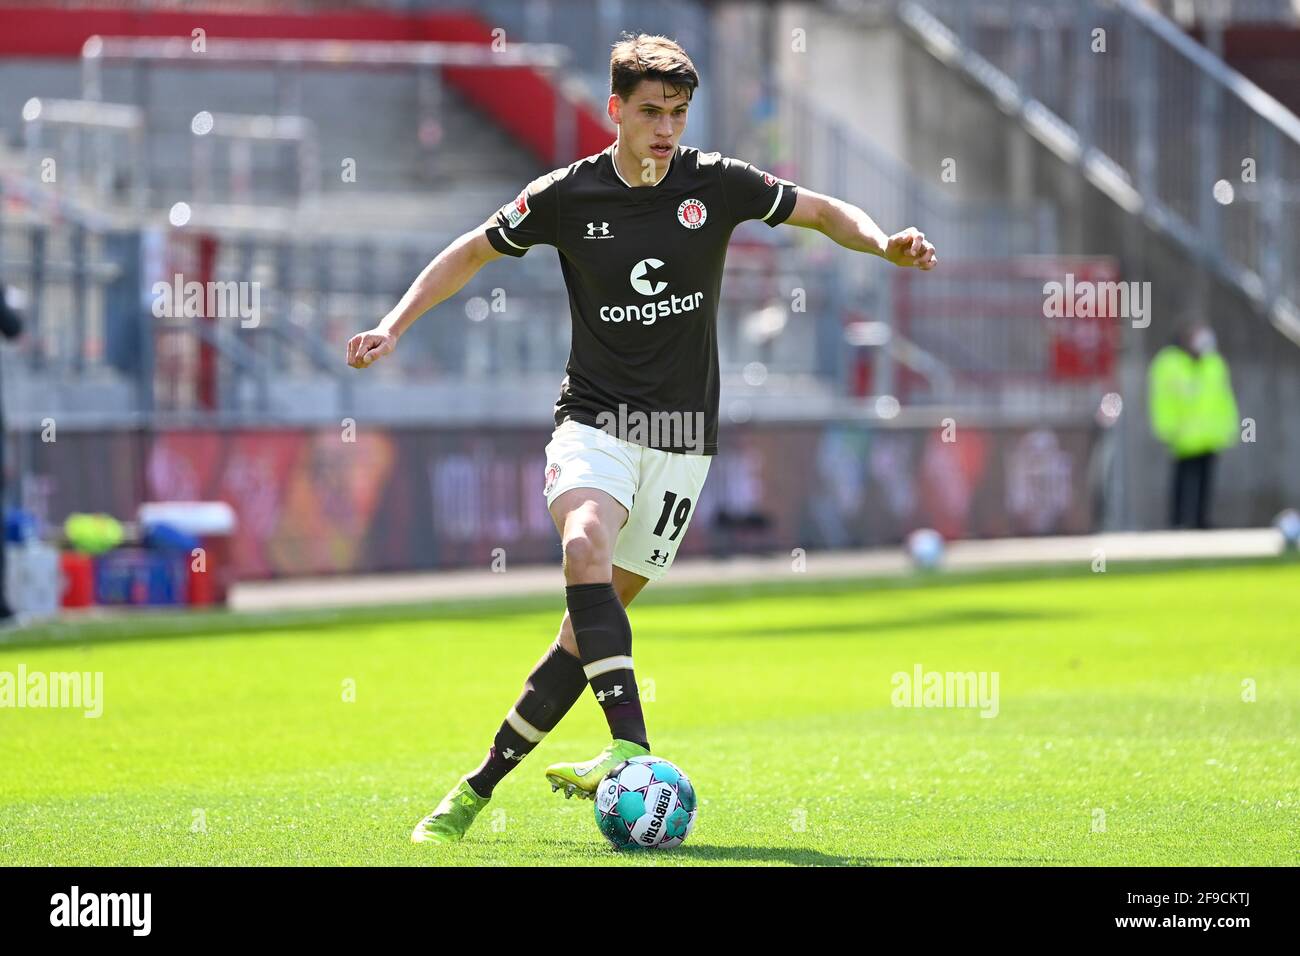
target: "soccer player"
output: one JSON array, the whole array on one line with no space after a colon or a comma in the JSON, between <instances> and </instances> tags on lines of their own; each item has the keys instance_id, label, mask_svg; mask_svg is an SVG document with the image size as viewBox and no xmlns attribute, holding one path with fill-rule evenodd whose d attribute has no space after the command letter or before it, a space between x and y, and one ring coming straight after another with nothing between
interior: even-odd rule
<instances>
[{"instance_id":1,"label":"soccer player","mask_svg":"<svg viewBox=\"0 0 1300 956\"><path fill-rule=\"evenodd\" d=\"M553 764L544 772L553 789L592 798L603 774L628 758L651 751L633 666L631 629L625 609L647 583L665 575L684 536L717 447L719 383L716 317L726 250L733 229L746 219L818 230L844 247L878 256L895 265L930 270L937 262L933 245L914 227L887 236L862 209L771 176L747 163L680 145L698 75L684 49L666 37L624 36L611 50L608 115L619 131L611 147L536 179L479 227L461 235L432 261L375 329L352 336L346 349L349 366L363 369L394 350L403 332L428 310L456 293L483 265L502 256L521 257L536 244L556 247L572 307L571 350L546 454L543 494L562 541L567 610L556 639L528 675L521 695L505 717L481 766L462 778L411 834L415 842L460 840L490 798L496 785L553 729L589 685L605 715L613 742L591 761Z\"/></svg>"}]
</instances>

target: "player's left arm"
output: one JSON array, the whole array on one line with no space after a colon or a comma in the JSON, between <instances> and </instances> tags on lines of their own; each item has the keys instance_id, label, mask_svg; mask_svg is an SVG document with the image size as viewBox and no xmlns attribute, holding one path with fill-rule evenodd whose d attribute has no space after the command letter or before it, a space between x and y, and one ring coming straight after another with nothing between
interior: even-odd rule
<instances>
[{"instance_id":1,"label":"player's left arm","mask_svg":"<svg viewBox=\"0 0 1300 956\"><path fill-rule=\"evenodd\" d=\"M840 245L853 250L875 254L896 265L930 270L938 263L935 246L914 226L888 236L861 207L800 187L792 212L785 221L789 224L819 231Z\"/></svg>"}]
</instances>

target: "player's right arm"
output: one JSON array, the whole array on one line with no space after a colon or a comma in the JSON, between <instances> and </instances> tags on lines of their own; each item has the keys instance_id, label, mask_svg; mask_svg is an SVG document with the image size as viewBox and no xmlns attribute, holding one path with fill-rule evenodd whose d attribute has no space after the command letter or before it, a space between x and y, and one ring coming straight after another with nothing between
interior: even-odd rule
<instances>
[{"instance_id":1,"label":"player's right arm","mask_svg":"<svg viewBox=\"0 0 1300 956\"><path fill-rule=\"evenodd\" d=\"M348 342L347 361L352 368L364 368L393 351L401 335L423 314L460 291L484 264L503 256L522 257L531 246L539 243L554 244L558 202L555 183L563 171L558 170L531 182L512 202L505 205L479 227L460 236L440 253L420 274L398 303L374 329L354 335Z\"/></svg>"},{"instance_id":2,"label":"player's right arm","mask_svg":"<svg viewBox=\"0 0 1300 956\"><path fill-rule=\"evenodd\" d=\"M485 230L492 220L482 226L463 234L450 244L429 263L394 307L374 329L354 335L347 344L347 362L353 368L365 368L381 357L393 351L401 335L421 316L436 305L456 294L486 263L502 256L487 240Z\"/></svg>"}]
</instances>

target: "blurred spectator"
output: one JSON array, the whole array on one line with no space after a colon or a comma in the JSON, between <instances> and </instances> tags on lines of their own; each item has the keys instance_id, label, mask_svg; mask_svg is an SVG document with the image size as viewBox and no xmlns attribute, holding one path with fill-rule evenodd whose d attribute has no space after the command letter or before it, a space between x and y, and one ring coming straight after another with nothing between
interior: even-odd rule
<instances>
[{"instance_id":1,"label":"blurred spectator","mask_svg":"<svg viewBox=\"0 0 1300 956\"><path fill-rule=\"evenodd\" d=\"M8 305L5 287L0 283L0 332L6 339L13 339L19 336L22 330L22 322L17 312ZM0 623L8 620L14 616L6 597L5 554L5 543L0 533ZM6 444L2 405L0 405L0 529L4 524L2 518L4 513L5 493L4 485L5 479L4 453Z\"/></svg>"},{"instance_id":2,"label":"blurred spectator","mask_svg":"<svg viewBox=\"0 0 1300 956\"><path fill-rule=\"evenodd\" d=\"M1150 420L1154 434L1168 448L1174 460L1171 500L1171 526L1178 528L1209 528L1210 520L1211 479L1218 451L1236 442L1238 412L1227 365L1217 351L1215 335L1207 324L1198 322L1185 327L1177 341L1160 350L1151 363L1148 375Z\"/></svg>"}]
</instances>

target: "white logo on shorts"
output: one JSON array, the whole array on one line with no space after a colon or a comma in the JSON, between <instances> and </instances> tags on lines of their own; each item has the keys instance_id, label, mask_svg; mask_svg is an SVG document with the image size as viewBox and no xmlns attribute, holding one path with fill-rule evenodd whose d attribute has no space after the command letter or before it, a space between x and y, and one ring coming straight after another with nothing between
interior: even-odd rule
<instances>
[{"instance_id":1,"label":"white logo on shorts","mask_svg":"<svg viewBox=\"0 0 1300 956\"><path fill-rule=\"evenodd\" d=\"M552 463L548 465L545 474L545 481L543 495L549 495L555 484L558 479L561 469L559 463Z\"/></svg>"}]
</instances>

